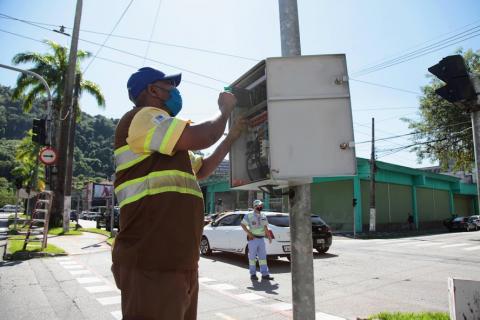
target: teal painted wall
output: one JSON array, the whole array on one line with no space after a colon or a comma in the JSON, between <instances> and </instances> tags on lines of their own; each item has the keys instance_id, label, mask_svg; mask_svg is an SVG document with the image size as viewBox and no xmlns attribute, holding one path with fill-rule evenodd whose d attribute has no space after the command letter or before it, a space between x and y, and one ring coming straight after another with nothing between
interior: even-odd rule
<instances>
[{"instance_id":1,"label":"teal painted wall","mask_svg":"<svg viewBox=\"0 0 480 320\"><path fill-rule=\"evenodd\" d=\"M353 179L348 180L331 182L315 183L311 185L311 196L312 200L311 204L312 212L319 215L336 231L353 231L353 208L352 204L353 192Z\"/></svg>"}]
</instances>

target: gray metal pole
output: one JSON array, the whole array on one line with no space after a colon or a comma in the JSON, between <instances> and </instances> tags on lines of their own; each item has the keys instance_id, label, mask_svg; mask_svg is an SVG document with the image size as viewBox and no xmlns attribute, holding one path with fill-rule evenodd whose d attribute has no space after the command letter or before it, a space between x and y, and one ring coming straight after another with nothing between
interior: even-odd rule
<instances>
[{"instance_id":1,"label":"gray metal pole","mask_svg":"<svg viewBox=\"0 0 480 320\"><path fill-rule=\"evenodd\" d=\"M372 140L371 147L370 174L370 215L369 232L376 232L376 209L375 188L376 184L375 179L375 173L376 169L375 164L375 135L374 122L374 118L372 118Z\"/></svg>"},{"instance_id":2,"label":"gray metal pole","mask_svg":"<svg viewBox=\"0 0 480 320\"><path fill-rule=\"evenodd\" d=\"M65 87L63 95L63 104L62 108L64 116L67 112L71 118L73 109L72 102L77 58L78 42L83 2L82 0L77 0L75 16L70 49L69 54L69 61L66 78L65 79ZM71 196L65 196L65 187L68 145L68 120L66 120L64 124L62 122L62 130L60 138L61 144L59 147L59 157L58 176L59 178L57 191L60 198L58 204L60 211L63 211L63 229L66 233L69 229L71 200Z\"/></svg>"},{"instance_id":3,"label":"gray metal pole","mask_svg":"<svg viewBox=\"0 0 480 320\"><path fill-rule=\"evenodd\" d=\"M470 75L473 84L477 95L477 100L472 102L473 106L473 112L471 112L472 125L474 145L475 159L476 180L477 190L477 200L478 208L480 208L480 179L479 181L480 173L480 94L480 75Z\"/></svg>"},{"instance_id":4,"label":"gray metal pole","mask_svg":"<svg viewBox=\"0 0 480 320\"><path fill-rule=\"evenodd\" d=\"M312 231L311 222L311 201L310 184L291 187L289 192L290 208L291 259L292 288L293 316L294 320L315 320L315 297L314 284ZM301 55L297 0L279 0L279 6L281 37L282 56L292 56Z\"/></svg>"}]
</instances>

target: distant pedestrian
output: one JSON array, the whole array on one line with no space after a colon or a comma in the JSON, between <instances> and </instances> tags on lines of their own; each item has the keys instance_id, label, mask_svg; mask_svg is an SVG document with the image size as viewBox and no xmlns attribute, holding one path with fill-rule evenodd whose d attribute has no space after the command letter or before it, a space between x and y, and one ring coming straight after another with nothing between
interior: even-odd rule
<instances>
[{"instance_id":1,"label":"distant pedestrian","mask_svg":"<svg viewBox=\"0 0 480 320\"><path fill-rule=\"evenodd\" d=\"M263 203L259 200L255 200L253 203L254 212L248 212L244 217L241 223L242 227L247 234L248 244L248 249L249 269L252 280L258 280L256 273L256 259L258 255L258 259L263 280L273 280L274 278L270 276L267 264L267 257L264 237L268 237L270 244L272 240L271 234L268 228L268 221L266 215L261 212L263 209Z\"/></svg>"},{"instance_id":2,"label":"distant pedestrian","mask_svg":"<svg viewBox=\"0 0 480 320\"><path fill-rule=\"evenodd\" d=\"M409 230L413 230L414 220L414 219L413 215L409 213L407 220L409 226Z\"/></svg>"}]
</instances>

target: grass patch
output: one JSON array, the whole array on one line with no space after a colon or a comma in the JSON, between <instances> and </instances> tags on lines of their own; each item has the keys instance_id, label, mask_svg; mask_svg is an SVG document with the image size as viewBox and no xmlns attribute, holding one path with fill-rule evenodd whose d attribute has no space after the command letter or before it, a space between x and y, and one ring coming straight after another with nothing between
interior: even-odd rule
<instances>
[{"instance_id":1,"label":"grass patch","mask_svg":"<svg viewBox=\"0 0 480 320\"><path fill-rule=\"evenodd\" d=\"M394 313L384 312L372 316L367 319L374 320L449 320L450 318L448 313L438 312L431 312L409 313L398 312Z\"/></svg>"},{"instance_id":2,"label":"grass patch","mask_svg":"<svg viewBox=\"0 0 480 320\"><path fill-rule=\"evenodd\" d=\"M8 252L14 255L19 253L26 252L41 252L55 254L62 254L66 252L63 249L58 247L51 244L47 244L47 247L43 250L41 250L41 243L39 242L28 243L26 250L23 250L23 247L25 236L15 236L8 240Z\"/></svg>"},{"instance_id":3,"label":"grass patch","mask_svg":"<svg viewBox=\"0 0 480 320\"><path fill-rule=\"evenodd\" d=\"M49 229L48 234L53 235L59 235L57 236L64 235L81 235L82 233L81 231L73 229L71 229L67 232L64 232L63 228L61 227L56 227L58 228L53 228Z\"/></svg>"},{"instance_id":4,"label":"grass patch","mask_svg":"<svg viewBox=\"0 0 480 320\"><path fill-rule=\"evenodd\" d=\"M106 240L106 241L109 245L113 247L115 240L116 239L111 237Z\"/></svg>"},{"instance_id":5,"label":"grass patch","mask_svg":"<svg viewBox=\"0 0 480 320\"><path fill-rule=\"evenodd\" d=\"M90 228L81 228L78 230L82 231L94 233L105 235L105 236L110 237L111 234L110 231L102 230L104 229Z\"/></svg>"}]
</instances>

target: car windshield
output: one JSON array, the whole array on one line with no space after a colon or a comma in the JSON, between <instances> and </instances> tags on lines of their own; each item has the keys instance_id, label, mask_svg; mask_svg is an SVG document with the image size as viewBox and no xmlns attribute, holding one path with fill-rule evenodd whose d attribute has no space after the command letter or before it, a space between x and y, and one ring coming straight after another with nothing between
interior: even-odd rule
<instances>
[{"instance_id":1,"label":"car windshield","mask_svg":"<svg viewBox=\"0 0 480 320\"><path fill-rule=\"evenodd\" d=\"M283 215L269 215L268 217L267 215L267 219L269 223L269 224L280 227L289 227L289 216Z\"/></svg>"},{"instance_id":2,"label":"car windshield","mask_svg":"<svg viewBox=\"0 0 480 320\"><path fill-rule=\"evenodd\" d=\"M463 217L458 217L453 220L455 222L460 222L464 221L465 218Z\"/></svg>"},{"instance_id":3,"label":"car windshield","mask_svg":"<svg viewBox=\"0 0 480 320\"><path fill-rule=\"evenodd\" d=\"M322 226L327 224L320 218L320 217L316 215L312 215L312 225L317 226Z\"/></svg>"}]
</instances>

